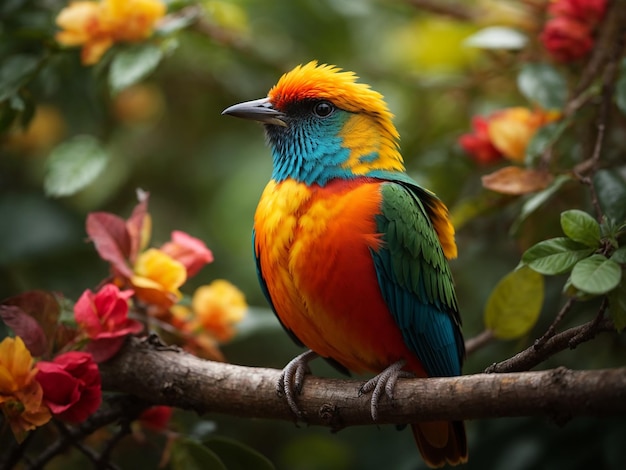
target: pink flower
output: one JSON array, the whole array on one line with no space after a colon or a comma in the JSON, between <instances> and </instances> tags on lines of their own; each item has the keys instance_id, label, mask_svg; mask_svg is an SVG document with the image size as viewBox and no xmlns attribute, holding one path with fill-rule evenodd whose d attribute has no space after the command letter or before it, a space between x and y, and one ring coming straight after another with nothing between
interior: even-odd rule
<instances>
[{"instance_id":1,"label":"pink flower","mask_svg":"<svg viewBox=\"0 0 626 470\"><path fill-rule=\"evenodd\" d=\"M473 116L472 121L473 133L464 134L459 139L459 143L464 150L478 163L484 165L496 162L503 158L503 154L494 145L491 140L489 133L489 119L481 116Z\"/></svg>"},{"instance_id":2,"label":"pink flower","mask_svg":"<svg viewBox=\"0 0 626 470\"><path fill-rule=\"evenodd\" d=\"M556 17L568 17L577 20L586 24L593 28L603 17L605 13L607 4L607 0L556 0L551 2L548 8L549 13Z\"/></svg>"},{"instance_id":3,"label":"pink flower","mask_svg":"<svg viewBox=\"0 0 626 470\"><path fill-rule=\"evenodd\" d=\"M540 38L546 49L552 56L556 60L562 62L570 62L581 58L587 55L593 47L592 33L589 27L584 23L576 19L565 16L560 16L551 19L546 24L541 34Z\"/></svg>"},{"instance_id":4,"label":"pink flower","mask_svg":"<svg viewBox=\"0 0 626 470\"><path fill-rule=\"evenodd\" d=\"M212 253L206 246L204 242L181 231L173 231L171 237L171 241L164 244L160 250L184 265L187 271L187 278L194 276L204 265L213 261L213 257Z\"/></svg>"},{"instance_id":5,"label":"pink flower","mask_svg":"<svg viewBox=\"0 0 626 470\"><path fill-rule=\"evenodd\" d=\"M128 318L128 300L133 294L132 290L120 291L118 287L112 284L107 284L97 293L87 290L83 293L74 306L74 315L77 323L92 341L86 347L94 356L94 360L101 362L110 358L121 348L126 335L140 333L144 327L140 322Z\"/></svg>"},{"instance_id":6,"label":"pink flower","mask_svg":"<svg viewBox=\"0 0 626 470\"><path fill-rule=\"evenodd\" d=\"M84 421L100 407L102 397L101 388L101 378L97 365L94 361L91 354L83 352L73 351L59 355L51 362L42 361L37 364L38 371L36 379L41 385L43 390L43 400L53 414L66 421L74 423L79 423Z\"/></svg>"}]
</instances>

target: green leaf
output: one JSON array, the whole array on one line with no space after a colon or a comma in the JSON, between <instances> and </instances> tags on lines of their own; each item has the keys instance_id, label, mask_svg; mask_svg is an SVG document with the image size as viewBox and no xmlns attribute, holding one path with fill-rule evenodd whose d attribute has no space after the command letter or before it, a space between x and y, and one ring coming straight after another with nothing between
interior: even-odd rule
<instances>
[{"instance_id":1,"label":"green leaf","mask_svg":"<svg viewBox=\"0 0 626 470\"><path fill-rule=\"evenodd\" d=\"M622 113L626 115L626 59L623 59L620 65L620 70L619 77L615 85L615 98L616 104L618 108Z\"/></svg>"},{"instance_id":2,"label":"green leaf","mask_svg":"<svg viewBox=\"0 0 626 470\"><path fill-rule=\"evenodd\" d=\"M611 255L610 259L619 264L626 264L626 246L623 246L618 249Z\"/></svg>"},{"instance_id":3,"label":"green leaf","mask_svg":"<svg viewBox=\"0 0 626 470\"><path fill-rule=\"evenodd\" d=\"M138 82L147 76L156 69L162 58L163 54L160 48L153 44L146 43L138 45L132 46L116 54L112 61L109 73L109 83L114 94Z\"/></svg>"},{"instance_id":4,"label":"green leaf","mask_svg":"<svg viewBox=\"0 0 626 470\"><path fill-rule=\"evenodd\" d=\"M595 250L594 249L565 237L546 240L538 243L527 250L522 257L522 262L527 265L533 270L545 275L555 275L564 273L570 270L576 263L592 254Z\"/></svg>"},{"instance_id":5,"label":"green leaf","mask_svg":"<svg viewBox=\"0 0 626 470\"><path fill-rule=\"evenodd\" d=\"M3 101L17 93L21 87L25 85L37 69L41 59L34 55L21 54L11 56L3 60L2 68L0 66L0 101Z\"/></svg>"},{"instance_id":6,"label":"green leaf","mask_svg":"<svg viewBox=\"0 0 626 470\"><path fill-rule=\"evenodd\" d=\"M623 223L626 219L626 181L622 175L614 170L599 170L595 175L593 179L600 204L605 215L616 223Z\"/></svg>"},{"instance_id":7,"label":"green leaf","mask_svg":"<svg viewBox=\"0 0 626 470\"><path fill-rule=\"evenodd\" d=\"M574 209L563 212L560 219L562 229L565 234L573 240L581 243L592 248L597 248L600 243L600 225L591 215L583 211Z\"/></svg>"},{"instance_id":8,"label":"green leaf","mask_svg":"<svg viewBox=\"0 0 626 470\"><path fill-rule=\"evenodd\" d=\"M526 149L525 163L530 167L542 155L548 147L552 146L571 125L571 119L563 119L540 127L535 133L529 142Z\"/></svg>"},{"instance_id":9,"label":"green leaf","mask_svg":"<svg viewBox=\"0 0 626 470\"><path fill-rule=\"evenodd\" d=\"M176 17L172 15L172 17L158 25L157 29L155 30L155 34L162 36L170 35L187 27L197 21L200 14L198 9L198 13L193 13L188 15L180 16Z\"/></svg>"},{"instance_id":10,"label":"green leaf","mask_svg":"<svg viewBox=\"0 0 626 470\"><path fill-rule=\"evenodd\" d=\"M566 296L575 298L579 301L588 301L598 297L582 291L578 289L572 284L571 279L571 275L566 281L563 287L562 292Z\"/></svg>"},{"instance_id":11,"label":"green leaf","mask_svg":"<svg viewBox=\"0 0 626 470\"><path fill-rule=\"evenodd\" d=\"M528 41L528 37L524 34L512 28L497 26L491 26L482 29L466 38L463 43L466 46L484 49L517 50L524 48Z\"/></svg>"},{"instance_id":12,"label":"green leaf","mask_svg":"<svg viewBox=\"0 0 626 470\"><path fill-rule=\"evenodd\" d=\"M566 182L571 181L571 177L566 175L558 175L553 181L550 186L539 192L531 196L523 205L520 211L520 214L511 228L511 233L515 233L526 218L539 208L553 196Z\"/></svg>"},{"instance_id":13,"label":"green leaf","mask_svg":"<svg viewBox=\"0 0 626 470\"><path fill-rule=\"evenodd\" d=\"M541 311L544 297L544 284L542 275L527 267L522 267L505 276L496 286L488 299L484 314L484 320L486 327L492 331L495 337L502 339L512 339L520 337L528 333L535 324Z\"/></svg>"},{"instance_id":14,"label":"green leaf","mask_svg":"<svg viewBox=\"0 0 626 470\"><path fill-rule=\"evenodd\" d=\"M622 275L622 270L618 264L602 255L595 254L578 262L572 269L571 280L572 284L578 289L584 292L597 295L604 294L611 291L620 283Z\"/></svg>"},{"instance_id":15,"label":"green leaf","mask_svg":"<svg viewBox=\"0 0 626 470\"><path fill-rule=\"evenodd\" d=\"M567 97L568 87L566 81L556 68L549 64L545 63L527 63L522 68L517 78L517 84L520 91L528 100L539 105L545 109L561 109L564 105Z\"/></svg>"},{"instance_id":16,"label":"green leaf","mask_svg":"<svg viewBox=\"0 0 626 470\"><path fill-rule=\"evenodd\" d=\"M270 460L255 450L235 440L219 437L212 437L204 440L204 445L213 451L222 461L229 470L246 470L250 469L261 470L275 470L275 467Z\"/></svg>"},{"instance_id":17,"label":"green leaf","mask_svg":"<svg viewBox=\"0 0 626 470\"><path fill-rule=\"evenodd\" d=\"M74 137L55 148L51 153L47 163L47 171L44 182L45 191L48 195L58 197L71 195L82 189L96 179L107 165L108 156L97 140L90 136L83 135Z\"/></svg>"},{"instance_id":18,"label":"green leaf","mask_svg":"<svg viewBox=\"0 0 626 470\"><path fill-rule=\"evenodd\" d=\"M609 312L612 318L617 331L620 332L626 328L626 278L622 277L621 281L617 288L612 290L608 295L609 307Z\"/></svg>"},{"instance_id":19,"label":"green leaf","mask_svg":"<svg viewBox=\"0 0 626 470\"><path fill-rule=\"evenodd\" d=\"M174 470L228 470L227 466L222 461L213 451L194 440L187 438L179 438L174 443L172 447L172 452L171 465Z\"/></svg>"},{"instance_id":20,"label":"green leaf","mask_svg":"<svg viewBox=\"0 0 626 470\"><path fill-rule=\"evenodd\" d=\"M17 110L13 109L8 103L0 103L0 133L4 133L13 123L19 114Z\"/></svg>"}]
</instances>

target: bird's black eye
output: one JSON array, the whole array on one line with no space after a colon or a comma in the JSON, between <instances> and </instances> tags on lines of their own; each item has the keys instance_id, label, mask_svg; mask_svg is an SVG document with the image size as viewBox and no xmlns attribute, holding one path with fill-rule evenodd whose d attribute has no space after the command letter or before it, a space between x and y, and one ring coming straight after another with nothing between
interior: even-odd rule
<instances>
[{"instance_id":1,"label":"bird's black eye","mask_svg":"<svg viewBox=\"0 0 626 470\"><path fill-rule=\"evenodd\" d=\"M327 101L318 101L313 106L313 113L319 117L324 118L332 114L335 108L334 105Z\"/></svg>"}]
</instances>

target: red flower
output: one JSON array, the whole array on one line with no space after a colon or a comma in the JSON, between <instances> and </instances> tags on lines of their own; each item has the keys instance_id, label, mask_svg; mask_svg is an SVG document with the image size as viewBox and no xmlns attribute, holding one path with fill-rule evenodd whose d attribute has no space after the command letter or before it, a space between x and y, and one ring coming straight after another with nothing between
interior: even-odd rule
<instances>
[{"instance_id":1,"label":"red flower","mask_svg":"<svg viewBox=\"0 0 626 470\"><path fill-rule=\"evenodd\" d=\"M502 159L503 155L493 144L489 135L489 120L481 116L474 116L472 119L472 125L474 132L462 135L459 139L459 143L464 150L478 163L483 164L489 164Z\"/></svg>"},{"instance_id":2,"label":"red flower","mask_svg":"<svg viewBox=\"0 0 626 470\"><path fill-rule=\"evenodd\" d=\"M42 361L37 364L38 371L36 379L41 385L43 390L43 400L53 414L66 421L74 423L79 423L84 421L97 410L100 405L102 396L101 391L101 378L97 365L94 361L91 354L83 352L73 351L59 355L51 362Z\"/></svg>"},{"instance_id":3,"label":"red flower","mask_svg":"<svg viewBox=\"0 0 626 470\"><path fill-rule=\"evenodd\" d=\"M94 360L101 362L110 358L120 349L126 335L139 333L144 328L140 322L128 318L128 300L133 294L132 290L120 291L118 287L112 284L107 284L97 293L87 290L83 293L74 306L74 313L76 321L92 341L86 347L94 356Z\"/></svg>"},{"instance_id":4,"label":"red flower","mask_svg":"<svg viewBox=\"0 0 626 470\"><path fill-rule=\"evenodd\" d=\"M213 261L213 257L212 253L206 246L204 242L181 231L173 231L170 242L166 243L159 249L184 265L187 271L187 279L196 274L204 265Z\"/></svg>"},{"instance_id":5,"label":"red flower","mask_svg":"<svg viewBox=\"0 0 626 470\"><path fill-rule=\"evenodd\" d=\"M168 406L152 406L144 411L139 418L141 425L154 431L163 431L168 425L172 415L173 409Z\"/></svg>"},{"instance_id":6,"label":"red flower","mask_svg":"<svg viewBox=\"0 0 626 470\"><path fill-rule=\"evenodd\" d=\"M605 14L607 4L606 0L558 0L551 2L548 8L549 13L556 17L568 17L579 21L585 23L591 27L595 27Z\"/></svg>"},{"instance_id":7,"label":"red flower","mask_svg":"<svg viewBox=\"0 0 626 470\"><path fill-rule=\"evenodd\" d=\"M552 19L547 22L541 34L540 38L545 47L548 51L557 61L566 62L577 60L587 55L591 50L593 46L592 32L588 26L584 23L575 19L565 16L560 16Z\"/></svg>"}]
</instances>

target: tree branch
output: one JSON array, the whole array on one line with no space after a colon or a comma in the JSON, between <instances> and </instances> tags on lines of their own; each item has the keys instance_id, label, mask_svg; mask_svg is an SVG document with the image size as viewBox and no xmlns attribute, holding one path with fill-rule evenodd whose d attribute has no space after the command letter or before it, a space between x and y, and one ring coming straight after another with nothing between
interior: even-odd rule
<instances>
[{"instance_id":1,"label":"tree branch","mask_svg":"<svg viewBox=\"0 0 626 470\"><path fill-rule=\"evenodd\" d=\"M553 336L540 343L537 342L525 350L506 360L492 365L485 370L486 373L508 373L529 370L544 361L549 357L568 348L573 349L581 343L594 337L597 333L602 332L615 331L615 327L610 319L602 318L597 316L593 320L580 326L574 327ZM605 312L602 309L600 313Z\"/></svg>"},{"instance_id":2,"label":"tree branch","mask_svg":"<svg viewBox=\"0 0 626 470\"><path fill-rule=\"evenodd\" d=\"M574 371L561 368L546 371L509 374L478 374L451 378L403 379L397 382L394 402L384 399L380 403L378 424L392 423L401 424L425 420L452 419L470 419L519 416L548 416L564 420L577 415L613 415L626 412L626 368L589 371ZM114 359L101 365L104 387L109 390L129 393L151 402L194 410L201 414L212 412L251 418L295 420L285 401L275 393L280 370L256 368L206 361L181 351L157 346L153 339L143 340L132 338ZM324 425L336 430L346 426L371 424L369 396L359 396L361 381L331 379L307 376L299 402L309 424Z\"/></svg>"}]
</instances>

